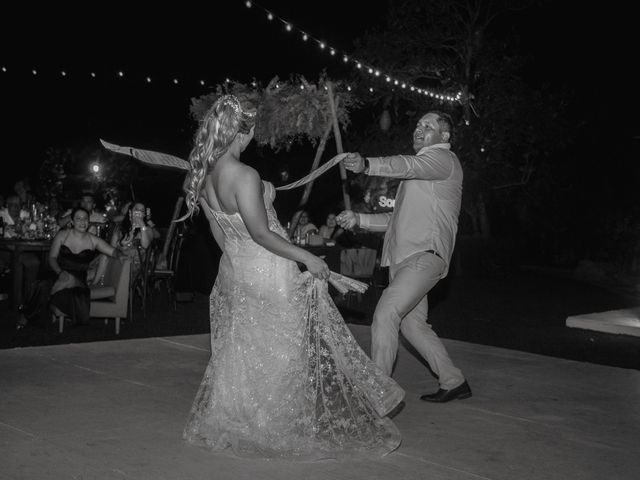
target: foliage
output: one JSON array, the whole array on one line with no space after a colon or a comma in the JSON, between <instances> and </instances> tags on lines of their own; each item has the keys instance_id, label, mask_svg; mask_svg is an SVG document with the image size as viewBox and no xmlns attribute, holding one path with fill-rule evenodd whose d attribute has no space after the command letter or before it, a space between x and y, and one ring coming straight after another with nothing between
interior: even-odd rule
<instances>
[{"instance_id":1,"label":"foliage","mask_svg":"<svg viewBox=\"0 0 640 480\"><path fill-rule=\"evenodd\" d=\"M59 196L63 190L63 184L66 177L65 167L70 161L72 157L70 150L68 149L63 150L51 147L46 151L44 159L39 169L37 189L36 194L42 198Z\"/></svg>"},{"instance_id":2,"label":"foliage","mask_svg":"<svg viewBox=\"0 0 640 480\"><path fill-rule=\"evenodd\" d=\"M53 148L48 149L39 171L39 181L36 193L43 199L54 197L66 204L72 204L85 191L93 192L99 204L111 200L118 201L122 199L127 199L131 197L130 186L138 176L139 163L129 158L95 146L86 146L81 148L67 148L63 149ZM92 172L90 166L95 163L101 167L98 172Z\"/></svg>"},{"instance_id":3,"label":"foliage","mask_svg":"<svg viewBox=\"0 0 640 480\"><path fill-rule=\"evenodd\" d=\"M249 85L236 82L231 82L216 86L215 92L196 98L192 98L191 111L192 116L196 121L200 121L217 98L225 94L233 94L239 97L247 97L258 105L255 133L254 138L259 145L267 145L276 151L283 149L288 150L293 144L308 141L315 146L332 121L327 86L328 81L324 76L315 84L308 81L303 76L293 76L287 81L282 81L276 76L263 88L254 81ZM350 110L358 105L357 99L337 82L334 86L334 96L339 98L336 114L340 125L343 130L349 126L350 121L349 114Z\"/></svg>"},{"instance_id":4,"label":"foliage","mask_svg":"<svg viewBox=\"0 0 640 480\"><path fill-rule=\"evenodd\" d=\"M357 143L370 151L381 141L396 148L395 153L406 152L410 146L410 134L420 116L430 110L440 110L451 114L457 125L457 133L452 143L465 168L464 210L473 217L474 230L489 231L484 205L496 206L503 202L530 201L543 186L542 179L548 171L554 150L561 147L568 128L563 116L565 105L562 92L553 96L544 88L534 89L520 77L525 59L519 54L517 31L511 29L508 16L535 3L529 0L511 1L456 0L449 2L430 0L405 0L394 3L388 14L386 28L365 35L358 43L357 56L379 66L392 75L419 87L450 94L462 92L461 103L456 105L402 92L380 93L373 100L373 108L387 110L394 120L390 130L382 133L373 126Z\"/></svg>"}]
</instances>

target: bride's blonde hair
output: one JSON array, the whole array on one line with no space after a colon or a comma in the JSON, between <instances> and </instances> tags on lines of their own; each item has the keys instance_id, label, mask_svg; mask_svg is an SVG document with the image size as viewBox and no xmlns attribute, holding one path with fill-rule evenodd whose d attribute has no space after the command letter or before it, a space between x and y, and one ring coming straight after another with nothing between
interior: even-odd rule
<instances>
[{"instance_id":1,"label":"bride's blonde hair","mask_svg":"<svg viewBox=\"0 0 640 480\"><path fill-rule=\"evenodd\" d=\"M206 174L214 167L217 161L228 149L238 133L248 134L255 123L256 110L254 104L249 99L243 99L242 103L235 95L224 95L214 102L203 118L195 135L193 148L189 156L190 170L185 181L186 203L188 212L181 220L191 216L199 211L198 200Z\"/></svg>"}]
</instances>

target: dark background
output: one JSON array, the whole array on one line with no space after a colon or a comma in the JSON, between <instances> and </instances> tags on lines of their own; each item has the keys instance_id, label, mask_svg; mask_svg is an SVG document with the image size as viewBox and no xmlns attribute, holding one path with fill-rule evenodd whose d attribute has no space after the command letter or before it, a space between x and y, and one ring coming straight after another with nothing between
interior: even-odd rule
<instances>
[{"instance_id":1,"label":"dark background","mask_svg":"<svg viewBox=\"0 0 640 480\"><path fill-rule=\"evenodd\" d=\"M0 73L0 95L3 147L0 192L8 194L18 177L35 175L48 147L54 147L89 153L99 148L99 137L117 143L162 151L187 157L195 124L189 114L190 99L208 93L213 86L229 78L248 83L254 78L263 84L276 75L286 79L292 73L300 73L315 81L323 70L336 77L347 74L338 54L334 58L311 42L302 42L297 33L287 33L279 22L269 22L260 7L246 8L244 0L230 0L197 7L175 3L166 7L111 4L98 7L23 7L5 16L0 63L8 70ZM540 2L536 7L501 18L498 28L519 32L522 53L528 57L523 73L532 85L548 84L561 89L570 88L578 99L572 111L578 145L573 153L579 169L574 173L588 180L600 178L612 156L628 166L637 164L640 129L636 107L636 78L631 74L635 60L631 8L615 2L593 7L571 2ZM304 2L264 0L261 5L336 48L350 53L358 36L383 25L386 11L394 2L336 1ZM305 172L313 151L303 150L279 156L265 150L248 155L266 177L274 177L278 166L286 163L294 177ZM142 168L133 187L148 197L158 190L169 193L179 193L180 175ZM617 179L623 184L636 182L638 169L632 167ZM343 133L346 150L349 146L349 132ZM327 183L331 196L333 180ZM383 81L372 85L384 88Z\"/></svg>"}]
</instances>

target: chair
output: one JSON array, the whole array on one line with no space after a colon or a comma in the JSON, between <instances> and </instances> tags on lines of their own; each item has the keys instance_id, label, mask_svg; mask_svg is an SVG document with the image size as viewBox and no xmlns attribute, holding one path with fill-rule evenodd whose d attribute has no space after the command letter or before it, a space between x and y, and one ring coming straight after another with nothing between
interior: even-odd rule
<instances>
[{"instance_id":1,"label":"chair","mask_svg":"<svg viewBox=\"0 0 640 480\"><path fill-rule=\"evenodd\" d=\"M105 274L105 287L113 287L113 293L107 297L97 298L93 292L90 307L90 318L105 318L105 324L108 324L108 318L114 318L115 322L115 332L117 336L120 331L120 322L121 318L127 318L129 302L129 287L130 283L131 259L126 259L122 261L114 258L109 258ZM104 290L103 295L107 295L109 292Z\"/></svg>"},{"instance_id":2,"label":"chair","mask_svg":"<svg viewBox=\"0 0 640 480\"><path fill-rule=\"evenodd\" d=\"M152 299L152 289L159 283L164 283L172 302L174 311L177 309L176 302L176 298L174 284L175 275L179 265L180 255L184 239L184 235L181 229L176 229L175 232L169 242L167 257L165 263L159 250L154 257L153 267L149 275L148 283L151 289L149 292L151 296L148 298Z\"/></svg>"},{"instance_id":3,"label":"chair","mask_svg":"<svg viewBox=\"0 0 640 480\"><path fill-rule=\"evenodd\" d=\"M346 276L363 281L373 288L376 299L378 296L378 290L375 276L377 265L377 250L370 248L363 247L359 248L354 248L346 249L341 252L341 262L340 273ZM359 293L349 292L347 298L348 301L353 295L357 295L358 301L362 300L362 294Z\"/></svg>"},{"instance_id":4,"label":"chair","mask_svg":"<svg viewBox=\"0 0 640 480\"><path fill-rule=\"evenodd\" d=\"M137 294L140 298L144 318L146 318L146 309L149 286L149 280L156 261L156 256L158 253L158 244L153 240L152 243L145 249L138 245L137 252L140 267L134 275L132 268L131 280L129 287L129 317L133 320L133 303Z\"/></svg>"},{"instance_id":5,"label":"chair","mask_svg":"<svg viewBox=\"0 0 640 480\"><path fill-rule=\"evenodd\" d=\"M108 318L113 317L115 321L115 333L119 335L120 325L120 319L127 317L129 298L130 270L131 260L127 259L122 262L116 259L109 257L108 258L104 272L104 283L100 285L94 285L90 286L90 317L105 318L105 324L108 324ZM53 317L53 323L58 322L58 329L59 333L63 333L65 320L65 314L52 304L51 308Z\"/></svg>"}]
</instances>

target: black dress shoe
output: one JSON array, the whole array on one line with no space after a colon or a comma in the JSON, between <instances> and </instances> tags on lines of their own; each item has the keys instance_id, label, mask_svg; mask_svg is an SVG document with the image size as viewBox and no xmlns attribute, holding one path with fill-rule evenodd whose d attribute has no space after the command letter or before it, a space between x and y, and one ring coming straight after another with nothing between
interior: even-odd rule
<instances>
[{"instance_id":1,"label":"black dress shoe","mask_svg":"<svg viewBox=\"0 0 640 480\"><path fill-rule=\"evenodd\" d=\"M464 399L468 398L472 396L472 392L466 380L464 383L457 387L450 390L439 389L436 393L432 394L427 394L420 396L421 400L430 402L441 403L447 402L456 399Z\"/></svg>"}]
</instances>

